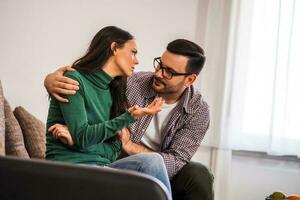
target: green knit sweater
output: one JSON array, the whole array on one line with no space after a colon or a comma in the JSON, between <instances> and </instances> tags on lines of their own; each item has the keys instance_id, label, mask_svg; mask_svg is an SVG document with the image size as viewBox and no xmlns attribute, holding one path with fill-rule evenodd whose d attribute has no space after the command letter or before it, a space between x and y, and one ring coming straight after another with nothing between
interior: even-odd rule
<instances>
[{"instance_id":1,"label":"green knit sweater","mask_svg":"<svg viewBox=\"0 0 300 200\"><path fill-rule=\"evenodd\" d=\"M51 126L57 123L66 124L72 136L74 143L71 147L64 144L59 140L54 139L51 133L47 132L46 137L47 142L46 159L64 161L74 163L83 163L87 164L91 163L103 165L110 163L116 160L122 146L116 136L118 131L127 126L135 120L127 111L114 119L110 119L110 112L112 104L112 99L108 84L112 81L111 77L102 70L95 73L89 74L83 73L78 71L65 73L65 76L78 81L80 85L79 89L75 95L65 95L69 99L69 103L62 103L51 97L47 121L47 129Z\"/></svg>"}]
</instances>

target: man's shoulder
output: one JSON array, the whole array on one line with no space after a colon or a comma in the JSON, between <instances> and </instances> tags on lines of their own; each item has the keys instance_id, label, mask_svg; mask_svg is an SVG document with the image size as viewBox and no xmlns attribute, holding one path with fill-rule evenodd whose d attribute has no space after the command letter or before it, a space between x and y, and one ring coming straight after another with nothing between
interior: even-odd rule
<instances>
[{"instance_id":1,"label":"man's shoulder","mask_svg":"<svg viewBox=\"0 0 300 200\"><path fill-rule=\"evenodd\" d=\"M191 108L192 111L197 112L200 110L203 111L209 111L209 106L207 102L205 100L203 96L198 89L196 89L193 85L190 89L190 95L189 104Z\"/></svg>"},{"instance_id":2,"label":"man's shoulder","mask_svg":"<svg viewBox=\"0 0 300 200\"><path fill-rule=\"evenodd\" d=\"M149 79L153 77L153 72L148 72L142 71L140 72L136 72L134 73L129 77L128 78L129 81L144 81Z\"/></svg>"},{"instance_id":3,"label":"man's shoulder","mask_svg":"<svg viewBox=\"0 0 300 200\"><path fill-rule=\"evenodd\" d=\"M144 99L145 98L142 98L147 96L153 92L151 87L154 73L152 72L137 72L130 76L127 80L127 88L126 92L129 102L134 102L135 105L139 99L140 100Z\"/></svg>"}]
</instances>

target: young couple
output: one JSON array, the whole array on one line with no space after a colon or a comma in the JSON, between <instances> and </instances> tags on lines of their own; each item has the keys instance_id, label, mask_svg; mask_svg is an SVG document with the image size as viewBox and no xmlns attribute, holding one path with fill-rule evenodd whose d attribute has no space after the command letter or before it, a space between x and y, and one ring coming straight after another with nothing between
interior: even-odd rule
<instances>
[{"instance_id":1,"label":"young couple","mask_svg":"<svg viewBox=\"0 0 300 200\"><path fill-rule=\"evenodd\" d=\"M142 72L133 74L134 66L139 63L136 57L137 49L134 37L128 32L113 26L109 26L100 30L93 39L86 54L75 62L71 67L63 67L46 77L45 86L51 95L51 99L47 122L47 147L46 158L50 160L56 160L74 163L96 165L137 171L153 176L162 182L167 188L171 195L171 188L169 178L172 179L173 199L212 199L212 180L206 169L194 163L187 164L199 146L209 126L209 114L208 107L201 95L192 85L203 67L205 59L203 50L196 44L187 40L179 39L168 44L167 49L162 56L154 59L155 72ZM121 150L130 156L117 160Z\"/></svg>"}]
</instances>

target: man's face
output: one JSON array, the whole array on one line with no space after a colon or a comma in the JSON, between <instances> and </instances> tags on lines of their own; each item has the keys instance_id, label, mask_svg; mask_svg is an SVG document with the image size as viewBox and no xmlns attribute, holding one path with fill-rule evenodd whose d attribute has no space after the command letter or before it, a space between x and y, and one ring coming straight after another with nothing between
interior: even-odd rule
<instances>
[{"instance_id":1,"label":"man's face","mask_svg":"<svg viewBox=\"0 0 300 200\"><path fill-rule=\"evenodd\" d=\"M169 80L165 77L163 76L162 71L163 70L156 70L155 73L154 80L152 86L155 92L159 94L167 94L178 93L182 92L185 88L186 78L186 76L174 76ZM167 68L169 71L177 73L186 73L185 69L188 61L188 58L184 56L180 55L174 54L168 51L165 51L161 57L161 61L162 67Z\"/></svg>"}]
</instances>

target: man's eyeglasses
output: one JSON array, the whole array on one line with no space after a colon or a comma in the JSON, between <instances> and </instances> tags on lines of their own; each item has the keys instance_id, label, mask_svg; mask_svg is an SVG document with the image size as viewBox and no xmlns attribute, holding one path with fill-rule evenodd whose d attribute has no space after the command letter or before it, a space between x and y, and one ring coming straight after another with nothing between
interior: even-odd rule
<instances>
[{"instance_id":1,"label":"man's eyeglasses","mask_svg":"<svg viewBox=\"0 0 300 200\"><path fill-rule=\"evenodd\" d=\"M184 76L193 74L191 73L179 73L172 69L167 67L164 67L161 61L161 58L159 57L155 57L157 58L154 58L153 64L155 71L163 70L162 71L162 76L167 79L169 80L172 79L173 76Z\"/></svg>"}]
</instances>

